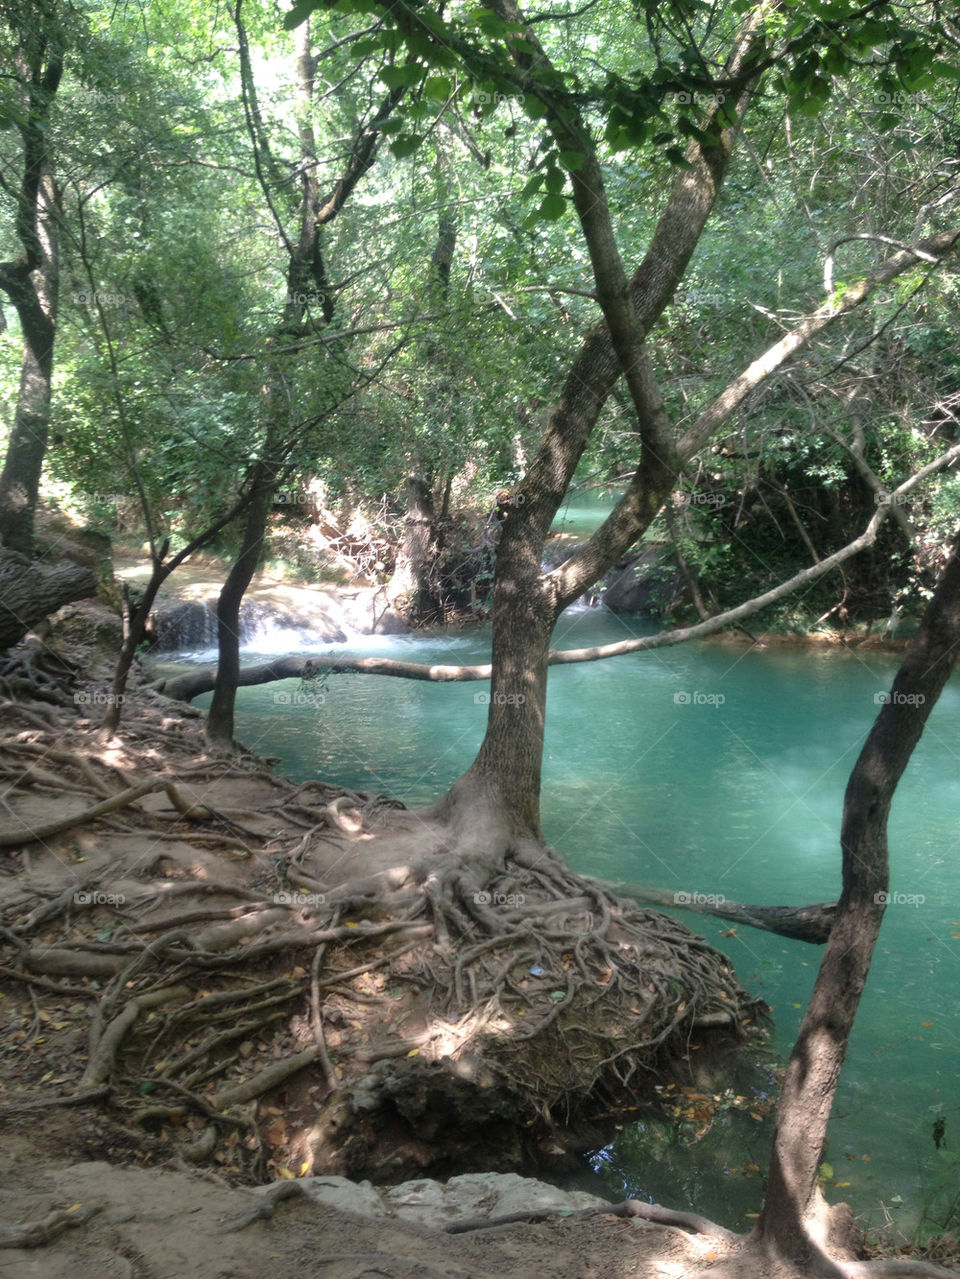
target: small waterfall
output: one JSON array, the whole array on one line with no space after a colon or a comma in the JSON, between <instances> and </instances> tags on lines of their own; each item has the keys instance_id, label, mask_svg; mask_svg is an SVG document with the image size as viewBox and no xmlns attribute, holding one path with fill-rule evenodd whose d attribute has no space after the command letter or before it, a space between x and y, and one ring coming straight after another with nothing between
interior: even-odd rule
<instances>
[{"instance_id":1,"label":"small waterfall","mask_svg":"<svg viewBox=\"0 0 960 1279\"><path fill-rule=\"evenodd\" d=\"M541 563L541 570L548 572L557 567L574 551L578 549L581 544L554 538L545 545ZM596 584L568 606L565 612L578 612L601 606L602 601L602 583Z\"/></svg>"},{"instance_id":2,"label":"small waterfall","mask_svg":"<svg viewBox=\"0 0 960 1279\"><path fill-rule=\"evenodd\" d=\"M217 643L217 629L215 608L209 603L197 601L183 601L159 607L153 617L154 650L158 653L169 653L210 648Z\"/></svg>"},{"instance_id":3,"label":"small waterfall","mask_svg":"<svg viewBox=\"0 0 960 1279\"><path fill-rule=\"evenodd\" d=\"M348 637L339 626L316 626L283 610L248 601L243 603L240 613L240 637L241 647L267 654L281 654L324 643L343 641ZM203 601L179 601L162 605L153 616L154 654L190 653L195 654L215 651L217 646L217 624L215 603Z\"/></svg>"}]
</instances>

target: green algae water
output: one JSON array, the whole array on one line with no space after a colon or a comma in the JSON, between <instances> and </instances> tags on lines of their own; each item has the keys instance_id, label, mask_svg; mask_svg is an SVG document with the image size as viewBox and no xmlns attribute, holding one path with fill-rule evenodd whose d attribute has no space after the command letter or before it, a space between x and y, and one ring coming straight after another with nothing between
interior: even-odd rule
<instances>
[{"instance_id":1,"label":"green algae water","mask_svg":"<svg viewBox=\"0 0 960 1279\"><path fill-rule=\"evenodd\" d=\"M703 643L550 670L542 807L545 835L579 872L664 890L766 904L802 904L836 899L840 886L839 828L845 783L898 664L886 655L803 648L750 649ZM960 1186L960 838L960 676L943 693L897 792L890 821L891 897L833 1109L828 1146L828 1198L848 1201L867 1224L912 1232L924 1215L944 1215ZM248 747L281 758L280 769L298 780L318 776L420 805L437 797L469 765L485 731L484 684L434 684L339 674L305 695L295 681L239 691L236 734ZM591 1159L592 1176L609 1192L693 1206L737 1229L748 1227L759 1203L772 1123L734 1109L699 1140L686 1143L657 1125L627 1123L616 1141ZM729 955L743 984L772 1006L777 1050L788 1053L817 970L820 948L679 910L675 915ZM361 638L323 650L449 663L487 660L489 633L475 630L451 634ZM574 607L558 623L553 646L567 648L609 642L643 630L637 619ZM945 1123L938 1148L933 1125Z\"/></svg>"}]
</instances>

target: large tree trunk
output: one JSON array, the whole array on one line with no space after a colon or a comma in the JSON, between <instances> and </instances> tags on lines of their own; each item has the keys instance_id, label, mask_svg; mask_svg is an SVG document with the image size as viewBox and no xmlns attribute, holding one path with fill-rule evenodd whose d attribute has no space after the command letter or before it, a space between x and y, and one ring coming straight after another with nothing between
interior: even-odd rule
<instances>
[{"instance_id":1,"label":"large tree trunk","mask_svg":"<svg viewBox=\"0 0 960 1279\"><path fill-rule=\"evenodd\" d=\"M406 480L407 506L404 522L404 533L393 574L385 592L391 607L403 620L411 624L435 619L439 602L433 581L433 576L440 547L440 539L430 485L420 475L410 474Z\"/></svg>"},{"instance_id":2,"label":"large tree trunk","mask_svg":"<svg viewBox=\"0 0 960 1279\"><path fill-rule=\"evenodd\" d=\"M9 548L29 554L33 547L33 524L49 428L54 345L59 287L59 246L57 234L57 193L49 142L49 113L63 73L64 45L54 6L25 5L20 11L15 5L6 19L17 41L16 75L11 77L19 100L22 167L17 203L16 232L22 254L17 260L0 263L0 285L18 312L24 346L18 401L0 483L0 540Z\"/></svg>"},{"instance_id":3,"label":"large tree trunk","mask_svg":"<svg viewBox=\"0 0 960 1279\"><path fill-rule=\"evenodd\" d=\"M24 349L18 398L0 483L0 539L6 547L29 554L33 549L35 513L43 464L47 446L50 415L55 326L51 315L46 315L39 303L32 305L25 301L18 308L24 340ZM53 285L54 276L50 273L47 282Z\"/></svg>"},{"instance_id":4,"label":"large tree trunk","mask_svg":"<svg viewBox=\"0 0 960 1279\"><path fill-rule=\"evenodd\" d=\"M97 588L96 578L90 570L71 563L63 563L53 567L44 566L13 550L0 550L0 651L17 644L35 624L64 605L94 595Z\"/></svg>"},{"instance_id":5,"label":"large tree trunk","mask_svg":"<svg viewBox=\"0 0 960 1279\"><path fill-rule=\"evenodd\" d=\"M479 714L487 706L487 727L480 750L469 770L440 803L438 813L475 801L478 781L484 794L502 805L507 826L518 839L542 840L539 811L549 645L556 618L555 600L539 569L544 536L509 513L503 525L497 554L493 612L492 671L489 693L477 693L474 700Z\"/></svg>"},{"instance_id":6,"label":"large tree trunk","mask_svg":"<svg viewBox=\"0 0 960 1279\"><path fill-rule=\"evenodd\" d=\"M960 539L958 535L939 584L849 780L845 797L842 827L843 889L814 990L788 1063L780 1099L769 1179L758 1229L765 1246L792 1263L829 1271L828 1248L831 1213L819 1190L817 1179L836 1085L886 905L889 883L887 820L895 789L960 652Z\"/></svg>"}]
</instances>

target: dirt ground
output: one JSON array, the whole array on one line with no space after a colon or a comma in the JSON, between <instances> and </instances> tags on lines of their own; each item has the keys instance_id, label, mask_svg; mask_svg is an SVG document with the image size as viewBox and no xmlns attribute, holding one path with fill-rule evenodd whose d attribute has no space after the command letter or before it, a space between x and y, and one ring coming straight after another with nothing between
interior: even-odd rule
<instances>
[{"instance_id":1,"label":"dirt ground","mask_svg":"<svg viewBox=\"0 0 960 1279\"><path fill-rule=\"evenodd\" d=\"M737 1245L724 1245L676 1228L604 1216L507 1225L454 1235L395 1217L376 1220L298 1198L278 1205L272 1218L235 1230L229 1224L249 1207L254 1192L220 1183L213 1175L167 1168L145 1168L102 1161L71 1163L39 1161L26 1125L5 1134L0 1166L0 1275L20 1279L259 1279L269 1276L323 1276L328 1279L448 1277L454 1279L669 1279L708 1273L715 1279L788 1279L788 1273L745 1266ZM81 1218L94 1208L97 1214L39 1248L3 1247L4 1227L39 1221L64 1208Z\"/></svg>"}]
</instances>

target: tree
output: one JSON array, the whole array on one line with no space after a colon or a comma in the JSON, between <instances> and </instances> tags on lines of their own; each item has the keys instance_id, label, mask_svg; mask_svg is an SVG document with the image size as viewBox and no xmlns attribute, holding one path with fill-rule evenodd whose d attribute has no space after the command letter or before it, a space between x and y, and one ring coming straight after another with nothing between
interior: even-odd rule
<instances>
[{"instance_id":1,"label":"tree","mask_svg":"<svg viewBox=\"0 0 960 1279\"><path fill-rule=\"evenodd\" d=\"M835 1218L822 1196L817 1180L836 1086L888 898L889 878L887 823L893 795L933 708L955 667L960 649L960 538L958 534L939 583L891 689L850 776L845 795L841 835L843 889L815 985L790 1057L779 1101L769 1180L757 1233L765 1246L779 1257L826 1274L851 1274L850 1267L836 1266L829 1254L845 1241L843 1228L832 1228Z\"/></svg>"},{"instance_id":2,"label":"tree","mask_svg":"<svg viewBox=\"0 0 960 1279\"><path fill-rule=\"evenodd\" d=\"M287 256L285 304L274 334L266 340L262 391L259 408L263 442L248 474L248 501L238 555L220 592L217 609L219 664L206 732L215 747L233 749L233 714L240 669L239 609L261 555L270 503L294 448L302 443L292 412L292 398L284 360L285 348L313 335L332 320L335 312L321 240L321 230L337 217L356 186L374 162L383 126L402 95L402 89L390 90L372 116L357 128L343 172L329 193L323 197L317 175L318 159L315 132L311 119L315 73L309 22L300 23L295 32L295 52L299 154L295 170L300 193L296 233L289 233L276 211L274 183L279 172L260 113L239 0L233 12L240 48L240 70L247 124L259 179ZM311 305L321 313L314 319Z\"/></svg>"},{"instance_id":3,"label":"tree","mask_svg":"<svg viewBox=\"0 0 960 1279\"><path fill-rule=\"evenodd\" d=\"M940 256L952 250L957 234L948 233L890 260L872 276L839 293L744 371L684 432L670 420L654 369L649 335L685 275L729 170L741 126L763 78L776 65L791 105L814 115L829 97L830 85L818 68L843 75L863 52L885 45L875 60L885 76L930 83L933 45L893 12L880 20L852 9L826 22L814 11L793 12L783 31L762 8L744 13L739 31L707 23L695 44L681 47L669 19L652 10L645 15L653 48L651 65L628 78L611 70L602 88L585 92L582 70L558 66L540 40L538 27L510 0L500 0L481 20L392 5L388 15L371 1L408 49L408 62L382 72L387 83L417 84L438 71L452 93L451 71L496 96L514 94L543 129L540 166L529 188L547 187L539 215L556 221L572 204L591 263L595 298L603 317L580 345L534 457L514 490L500 529L494 596L491 694L487 733L471 768L432 810L433 817L463 829L481 821L508 849L540 844L539 795L550 634L561 611L599 578L649 527L689 462L754 388L813 336L865 301L879 284L930 253ZM622 376L632 404L640 453L627 491L606 523L566 561L546 572L540 568L546 537L606 401ZM639 150L654 138L681 168L639 268L629 280L617 241L603 170L604 154L588 109L605 111L605 143L611 150ZM662 129L664 99L678 88L682 105L673 129ZM694 102L697 93L712 97L701 118ZM297 21L314 5L298 3L289 21ZM685 154L676 147L683 135L691 139Z\"/></svg>"},{"instance_id":4,"label":"tree","mask_svg":"<svg viewBox=\"0 0 960 1279\"><path fill-rule=\"evenodd\" d=\"M0 263L0 286L18 313L23 341L23 357L16 411L0 481L0 536L7 547L30 555L33 548L33 522L48 434L59 287L58 189L49 138L51 108L63 74L67 45L66 27L59 0L36 0L26 5L4 5L3 18L12 47L7 50L13 68L13 91L0 107L0 116L7 125L14 124L20 137L19 177L16 191L4 178L2 188L15 204L15 234L21 251L19 257Z\"/></svg>"}]
</instances>

